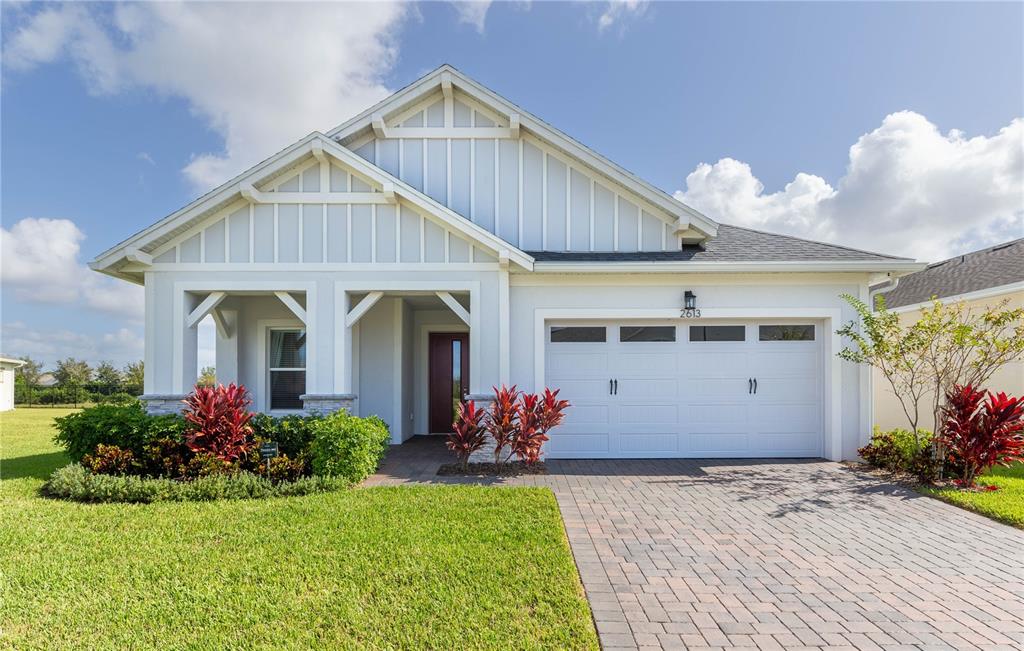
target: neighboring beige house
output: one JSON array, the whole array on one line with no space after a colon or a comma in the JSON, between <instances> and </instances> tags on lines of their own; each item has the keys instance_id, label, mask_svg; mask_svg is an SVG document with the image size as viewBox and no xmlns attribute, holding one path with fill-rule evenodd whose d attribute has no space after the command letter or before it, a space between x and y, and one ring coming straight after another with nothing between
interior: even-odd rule
<instances>
[{"instance_id":1,"label":"neighboring beige house","mask_svg":"<svg viewBox=\"0 0 1024 651\"><path fill-rule=\"evenodd\" d=\"M945 303L964 301L972 310L980 311L1008 300L1007 308L1024 307L1024 238L929 265L926 269L903 277L892 291L884 293L886 305L891 311L898 312L904 322L912 322L920 317L922 307L928 305L935 296ZM874 423L884 429L908 426L908 422L889 384L879 372L874 373ZM991 379L985 388L994 391L1017 395L1024 393L1024 361L1017 361L1003 367ZM921 411L920 427L933 430L934 424L930 408L925 404ZM930 396L924 400L930 403Z\"/></svg>"},{"instance_id":2,"label":"neighboring beige house","mask_svg":"<svg viewBox=\"0 0 1024 651\"><path fill-rule=\"evenodd\" d=\"M14 399L15 369L24 365L24 361L12 358L0 357L0 412L11 410L14 408Z\"/></svg>"}]
</instances>

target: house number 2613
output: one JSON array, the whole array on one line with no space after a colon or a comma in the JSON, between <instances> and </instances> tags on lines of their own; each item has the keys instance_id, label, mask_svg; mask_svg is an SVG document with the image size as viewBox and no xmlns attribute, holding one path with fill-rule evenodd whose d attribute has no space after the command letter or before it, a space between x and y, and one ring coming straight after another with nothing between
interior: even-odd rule
<instances>
[{"instance_id":1,"label":"house number 2613","mask_svg":"<svg viewBox=\"0 0 1024 651\"><path fill-rule=\"evenodd\" d=\"M681 318L701 318L701 313L700 309L696 308L681 308Z\"/></svg>"}]
</instances>

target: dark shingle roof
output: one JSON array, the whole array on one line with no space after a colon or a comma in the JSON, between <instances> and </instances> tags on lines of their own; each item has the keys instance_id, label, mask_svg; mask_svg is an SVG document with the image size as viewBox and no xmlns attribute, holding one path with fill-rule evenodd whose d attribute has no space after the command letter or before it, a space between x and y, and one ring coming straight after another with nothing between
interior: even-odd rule
<instances>
[{"instance_id":1,"label":"dark shingle roof","mask_svg":"<svg viewBox=\"0 0 1024 651\"><path fill-rule=\"evenodd\" d=\"M1024 238L929 265L926 269L901 278L893 291L884 294L886 306L891 308L928 301L933 297L944 298L1024 281Z\"/></svg>"},{"instance_id":2,"label":"dark shingle roof","mask_svg":"<svg viewBox=\"0 0 1024 651\"><path fill-rule=\"evenodd\" d=\"M717 236L709 239L704 246L685 245L678 251L646 252L558 252L526 251L539 262L685 262L810 261L907 261L907 259L834 245L728 225L720 223Z\"/></svg>"}]
</instances>

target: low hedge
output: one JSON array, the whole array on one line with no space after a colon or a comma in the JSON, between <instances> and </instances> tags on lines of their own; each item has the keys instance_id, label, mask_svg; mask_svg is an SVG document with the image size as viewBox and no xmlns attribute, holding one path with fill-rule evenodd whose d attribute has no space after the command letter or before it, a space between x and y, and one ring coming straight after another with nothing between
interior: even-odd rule
<instances>
[{"instance_id":1,"label":"low hedge","mask_svg":"<svg viewBox=\"0 0 1024 651\"><path fill-rule=\"evenodd\" d=\"M303 477L293 481L275 483L263 477L247 472L207 476L187 481L181 481L162 477L158 478L97 474L90 472L79 464L74 463L55 471L42 489L45 495L82 502L123 502L136 503L198 501L253 499L306 495L337 490L351 485L344 478L315 476Z\"/></svg>"},{"instance_id":2,"label":"low hedge","mask_svg":"<svg viewBox=\"0 0 1024 651\"><path fill-rule=\"evenodd\" d=\"M387 425L379 418L375 416L359 418L342 410L314 420L313 435L309 450L313 473L317 475L343 477L354 483L360 482L376 470L386 451L390 435Z\"/></svg>"},{"instance_id":3,"label":"low hedge","mask_svg":"<svg viewBox=\"0 0 1024 651\"><path fill-rule=\"evenodd\" d=\"M135 457L141 458L146 455L147 447L162 439L180 440L186 426L185 420L175 415L153 416L147 414L141 402L133 400L125 403L96 405L68 415L55 419L57 431L54 439L57 444L63 447L73 461L81 461L85 455L94 453L99 445L115 446L132 452Z\"/></svg>"}]
</instances>

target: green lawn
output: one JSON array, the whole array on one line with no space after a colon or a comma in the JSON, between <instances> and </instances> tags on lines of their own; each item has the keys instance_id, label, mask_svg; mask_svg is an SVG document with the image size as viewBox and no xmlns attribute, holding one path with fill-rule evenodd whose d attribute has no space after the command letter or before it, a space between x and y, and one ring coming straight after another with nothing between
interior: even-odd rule
<instances>
[{"instance_id":1,"label":"green lawn","mask_svg":"<svg viewBox=\"0 0 1024 651\"><path fill-rule=\"evenodd\" d=\"M977 483L981 485L996 485L1000 490L988 492L970 492L953 488L937 489L923 489L925 493L959 506L979 513L1017 527L1024 528L1024 464L1016 464L1010 467L995 467L988 473L978 478Z\"/></svg>"},{"instance_id":2,"label":"green lawn","mask_svg":"<svg viewBox=\"0 0 1024 651\"><path fill-rule=\"evenodd\" d=\"M145 505L78 504L40 498L36 492L49 472L67 461L51 441L50 419L68 410L19 410L0 417L0 648L325 648L597 648L597 640L553 496L545 489L469 487L371 488L277 500Z\"/></svg>"}]
</instances>

